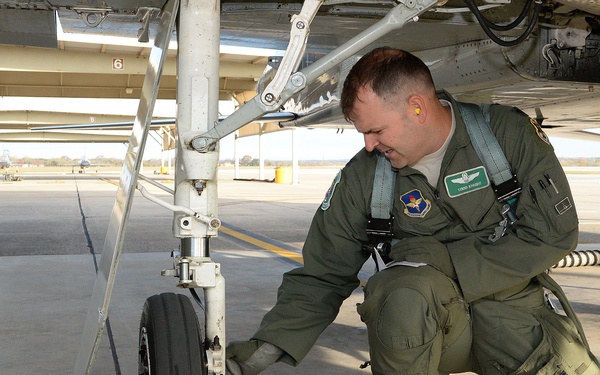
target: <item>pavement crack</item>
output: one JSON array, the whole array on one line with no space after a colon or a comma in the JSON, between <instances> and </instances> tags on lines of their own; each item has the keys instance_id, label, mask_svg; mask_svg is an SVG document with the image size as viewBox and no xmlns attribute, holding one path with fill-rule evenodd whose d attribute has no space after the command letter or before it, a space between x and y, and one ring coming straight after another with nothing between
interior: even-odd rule
<instances>
[{"instance_id":1,"label":"pavement crack","mask_svg":"<svg viewBox=\"0 0 600 375\"><path fill-rule=\"evenodd\" d=\"M74 179L77 196L78 202L82 223L82 226L86 240L88 249L92 257L96 275L98 272L98 266L97 259L94 247L88 228L86 221L86 217L82 205L81 195L79 189L76 176ZM107 333L109 339L111 352L115 368L115 375L121 375L120 365L118 355L110 322L110 318L108 316L105 322Z\"/></svg>"},{"instance_id":2,"label":"pavement crack","mask_svg":"<svg viewBox=\"0 0 600 375\"><path fill-rule=\"evenodd\" d=\"M77 179L74 177L75 186L77 195L79 209L81 217L82 222L82 226L86 240L88 250L92 256L93 261L96 274L98 271L98 266L97 259L95 251L87 225L86 218L85 214L83 210L80 192L78 186Z\"/></svg>"}]
</instances>

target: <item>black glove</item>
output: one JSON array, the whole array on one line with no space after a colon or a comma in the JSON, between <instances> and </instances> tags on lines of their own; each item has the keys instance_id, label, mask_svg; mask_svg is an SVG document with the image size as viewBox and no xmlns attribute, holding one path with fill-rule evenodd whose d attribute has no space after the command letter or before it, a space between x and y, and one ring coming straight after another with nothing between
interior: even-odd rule
<instances>
[{"instance_id":1,"label":"black glove","mask_svg":"<svg viewBox=\"0 0 600 375\"><path fill-rule=\"evenodd\" d=\"M456 278L456 273L446 246L431 236L423 236L419 237L412 237L401 240L393 244L389 256L390 258L396 261L405 261L421 263L425 263L439 270L452 279Z\"/></svg>"},{"instance_id":2,"label":"black glove","mask_svg":"<svg viewBox=\"0 0 600 375\"><path fill-rule=\"evenodd\" d=\"M277 361L284 353L281 349L269 343L258 340L251 340L249 341L235 341L228 344L226 350L226 371L227 375L254 375L258 374Z\"/></svg>"}]
</instances>

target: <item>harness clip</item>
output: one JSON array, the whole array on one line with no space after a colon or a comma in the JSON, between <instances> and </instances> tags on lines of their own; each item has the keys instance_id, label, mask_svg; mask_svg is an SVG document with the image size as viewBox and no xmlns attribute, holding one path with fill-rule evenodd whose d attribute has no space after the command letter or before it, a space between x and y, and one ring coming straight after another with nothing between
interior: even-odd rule
<instances>
[{"instance_id":1,"label":"harness clip","mask_svg":"<svg viewBox=\"0 0 600 375\"><path fill-rule=\"evenodd\" d=\"M512 178L498 185L492 184L492 188L499 202L503 203L512 199L519 196L522 190L520 185L515 174L513 174Z\"/></svg>"},{"instance_id":2,"label":"harness clip","mask_svg":"<svg viewBox=\"0 0 600 375\"><path fill-rule=\"evenodd\" d=\"M367 255L370 254L374 255L374 252L378 252L385 262L390 261L389 254L391 250L391 241L393 237L392 229L394 217L392 215L387 219L375 218L369 216L366 230L368 239L368 243L363 244L362 249Z\"/></svg>"}]
</instances>

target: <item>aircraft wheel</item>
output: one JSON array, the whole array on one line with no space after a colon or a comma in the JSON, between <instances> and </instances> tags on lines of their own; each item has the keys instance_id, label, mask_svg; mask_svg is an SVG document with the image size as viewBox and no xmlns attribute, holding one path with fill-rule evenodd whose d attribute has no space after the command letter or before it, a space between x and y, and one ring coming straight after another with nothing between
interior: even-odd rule
<instances>
[{"instance_id":1,"label":"aircraft wheel","mask_svg":"<svg viewBox=\"0 0 600 375\"><path fill-rule=\"evenodd\" d=\"M140 322L139 337L139 350L138 375L164 375L171 374L190 375L194 374L203 375L207 374L205 355L202 343L203 337L196 315L191 302L187 297L180 294L170 293L150 296L145 302Z\"/></svg>"}]
</instances>

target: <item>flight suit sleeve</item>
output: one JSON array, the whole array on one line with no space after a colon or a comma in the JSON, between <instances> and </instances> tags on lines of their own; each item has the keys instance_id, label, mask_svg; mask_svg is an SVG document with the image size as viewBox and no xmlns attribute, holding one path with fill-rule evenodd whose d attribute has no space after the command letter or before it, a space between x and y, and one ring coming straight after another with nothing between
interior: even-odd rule
<instances>
[{"instance_id":1,"label":"flight suit sleeve","mask_svg":"<svg viewBox=\"0 0 600 375\"><path fill-rule=\"evenodd\" d=\"M572 195L564 172L547 138L537 123L515 108L494 106L492 114L492 127L522 187L516 211L518 221L505 235L495 242L488 239L502 218L498 211L499 203L494 205L480 231L471 236L447 244L458 279L467 302L497 293L524 282L550 268L575 248L578 238L578 221Z\"/></svg>"},{"instance_id":2,"label":"flight suit sleeve","mask_svg":"<svg viewBox=\"0 0 600 375\"><path fill-rule=\"evenodd\" d=\"M287 354L280 360L296 366L306 355L324 329L335 319L342 303L359 285L357 274L368 257L361 252L361 243L366 240L366 217L365 180L372 182L366 175L359 179L355 168L348 164L340 173L338 183L334 181L323 203L314 216L303 250L304 266L284 274L282 283L278 290L277 304L265 315L259 328L253 338L269 342L284 350Z\"/></svg>"}]
</instances>

